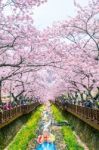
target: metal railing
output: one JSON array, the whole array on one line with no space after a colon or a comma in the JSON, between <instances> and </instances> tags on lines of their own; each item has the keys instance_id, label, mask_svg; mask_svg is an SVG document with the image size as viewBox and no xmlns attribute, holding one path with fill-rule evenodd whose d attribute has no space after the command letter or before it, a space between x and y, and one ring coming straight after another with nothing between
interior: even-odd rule
<instances>
[{"instance_id":1,"label":"metal railing","mask_svg":"<svg viewBox=\"0 0 99 150\"><path fill-rule=\"evenodd\" d=\"M97 123L98 125L99 123L99 109L94 109L80 106L71 104L68 104L67 110L69 110L79 115L80 116L90 120L91 121L93 121Z\"/></svg>"},{"instance_id":2,"label":"metal railing","mask_svg":"<svg viewBox=\"0 0 99 150\"><path fill-rule=\"evenodd\" d=\"M40 105L37 101L36 103L34 103L26 105L21 105L13 108L9 110L5 110L1 112L0 113L0 128L8 124L17 118L25 114L29 114L28 113L33 111L35 109Z\"/></svg>"},{"instance_id":3,"label":"metal railing","mask_svg":"<svg viewBox=\"0 0 99 150\"><path fill-rule=\"evenodd\" d=\"M98 129L99 131L99 109L94 109L90 108L77 105L69 104L65 105L61 105L63 104L59 102L56 102L56 104L59 108L71 113L72 114L74 115L83 121L90 125L96 129Z\"/></svg>"}]
</instances>

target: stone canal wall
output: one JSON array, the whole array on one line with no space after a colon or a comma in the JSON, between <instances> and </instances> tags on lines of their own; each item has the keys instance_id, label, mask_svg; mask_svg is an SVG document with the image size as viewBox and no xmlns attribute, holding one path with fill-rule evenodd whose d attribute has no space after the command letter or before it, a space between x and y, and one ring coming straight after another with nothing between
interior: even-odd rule
<instances>
[{"instance_id":1,"label":"stone canal wall","mask_svg":"<svg viewBox=\"0 0 99 150\"><path fill-rule=\"evenodd\" d=\"M14 121L6 126L0 129L0 150L3 150L11 141L16 134L28 119L31 115L31 112L30 114L24 115Z\"/></svg>"},{"instance_id":2,"label":"stone canal wall","mask_svg":"<svg viewBox=\"0 0 99 150\"><path fill-rule=\"evenodd\" d=\"M69 122L72 128L77 134L81 139L82 141L86 143L86 144L89 148L91 150L99 150L99 131L86 124L86 123L82 121L68 112L65 111L64 114Z\"/></svg>"}]
</instances>

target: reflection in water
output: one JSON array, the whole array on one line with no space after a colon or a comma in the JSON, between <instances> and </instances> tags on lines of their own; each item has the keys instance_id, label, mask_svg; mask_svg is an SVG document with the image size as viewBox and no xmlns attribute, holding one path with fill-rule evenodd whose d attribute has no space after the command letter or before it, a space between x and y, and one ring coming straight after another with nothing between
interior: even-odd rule
<instances>
[{"instance_id":1,"label":"reflection in water","mask_svg":"<svg viewBox=\"0 0 99 150\"><path fill-rule=\"evenodd\" d=\"M56 150L55 145L54 143L45 142L43 143L38 145L36 150Z\"/></svg>"}]
</instances>

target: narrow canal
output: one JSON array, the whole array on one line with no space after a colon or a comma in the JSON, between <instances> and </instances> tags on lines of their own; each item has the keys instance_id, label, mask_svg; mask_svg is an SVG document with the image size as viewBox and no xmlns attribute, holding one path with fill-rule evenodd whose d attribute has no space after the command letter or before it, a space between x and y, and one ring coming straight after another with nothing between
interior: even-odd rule
<instances>
[{"instance_id":1,"label":"narrow canal","mask_svg":"<svg viewBox=\"0 0 99 150\"><path fill-rule=\"evenodd\" d=\"M70 126L59 110L59 109L49 103L45 103L47 104L36 110L37 111L33 113L27 122L20 130L9 145L5 150L88 150L88 149L84 143L77 137L70 127Z\"/></svg>"}]
</instances>

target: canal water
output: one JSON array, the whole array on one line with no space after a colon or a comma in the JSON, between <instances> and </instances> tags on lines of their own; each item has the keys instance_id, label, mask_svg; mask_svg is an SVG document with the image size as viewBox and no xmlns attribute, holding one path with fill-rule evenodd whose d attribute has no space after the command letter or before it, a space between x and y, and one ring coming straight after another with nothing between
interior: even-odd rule
<instances>
[{"instance_id":1,"label":"canal water","mask_svg":"<svg viewBox=\"0 0 99 150\"><path fill-rule=\"evenodd\" d=\"M56 150L55 144L53 143L43 142L45 143L41 144L38 145L36 150Z\"/></svg>"},{"instance_id":2,"label":"canal water","mask_svg":"<svg viewBox=\"0 0 99 150\"><path fill-rule=\"evenodd\" d=\"M38 137L37 142L38 140L38 146L37 144L36 150L57 150L55 144L55 135L54 137L53 133L51 133L51 129L53 120L52 119L52 115L50 109L50 103L47 103L44 110L42 114L42 121L40 126L41 132L41 133ZM51 134L51 137L50 141L46 140L44 140L44 136L46 136L49 135L50 136ZM43 141L41 141L41 140L43 136ZM40 140L40 144L39 142Z\"/></svg>"}]
</instances>

